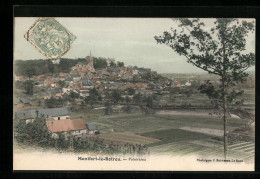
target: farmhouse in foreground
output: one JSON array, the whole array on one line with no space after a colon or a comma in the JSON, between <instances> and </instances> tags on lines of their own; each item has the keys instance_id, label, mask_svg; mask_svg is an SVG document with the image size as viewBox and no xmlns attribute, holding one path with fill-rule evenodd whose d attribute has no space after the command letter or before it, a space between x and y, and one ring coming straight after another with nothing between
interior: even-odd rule
<instances>
[{"instance_id":1,"label":"farmhouse in foreground","mask_svg":"<svg viewBox=\"0 0 260 179\"><path fill-rule=\"evenodd\" d=\"M59 133L62 133L66 135L67 134L78 135L82 135L87 134L87 127L84 120L82 119L66 119L62 120L54 120L46 121L46 126L47 124L48 129L52 134L53 137L57 137L58 132Z\"/></svg>"}]
</instances>

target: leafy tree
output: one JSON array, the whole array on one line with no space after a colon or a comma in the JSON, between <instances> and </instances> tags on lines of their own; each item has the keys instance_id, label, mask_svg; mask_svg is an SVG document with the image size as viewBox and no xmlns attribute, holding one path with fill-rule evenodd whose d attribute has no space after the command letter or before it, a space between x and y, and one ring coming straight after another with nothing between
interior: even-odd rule
<instances>
[{"instance_id":1,"label":"leafy tree","mask_svg":"<svg viewBox=\"0 0 260 179\"><path fill-rule=\"evenodd\" d=\"M127 88L127 93L130 95L134 95L135 93L135 89L131 88Z\"/></svg>"},{"instance_id":2,"label":"leafy tree","mask_svg":"<svg viewBox=\"0 0 260 179\"><path fill-rule=\"evenodd\" d=\"M60 70L60 71L68 73L71 69L71 67L76 65L77 64L79 60L75 60L63 58L62 59L61 57L60 62L58 66Z\"/></svg>"},{"instance_id":3,"label":"leafy tree","mask_svg":"<svg viewBox=\"0 0 260 179\"><path fill-rule=\"evenodd\" d=\"M94 88L89 91L89 95L85 100L88 104L89 102L92 107L93 107L94 104L98 101L102 101L102 99L101 95L96 88Z\"/></svg>"},{"instance_id":4,"label":"leafy tree","mask_svg":"<svg viewBox=\"0 0 260 179\"><path fill-rule=\"evenodd\" d=\"M54 73L54 69L55 69L54 65L50 59L49 59L47 63L48 68L49 72L53 74Z\"/></svg>"},{"instance_id":5,"label":"leafy tree","mask_svg":"<svg viewBox=\"0 0 260 179\"><path fill-rule=\"evenodd\" d=\"M110 66L116 66L116 63L113 61L111 61Z\"/></svg>"},{"instance_id":6,"label":"leafy tree","mask_svg":"<svg viewBox=\"0 0 260 179\"><path fill-rule=\"evenodd\" d=\"M224 131L224 153L225 159L227 154L228 140L227 134L228 120L228 114L235 105L242 103L236 98L244 92L232 89L236 84L245 80L248 75L246 72L247 69L255 64L255 53L246 53L246 38L249 32L254 32L254 22L250 22L245 20L241 20L228 18L225 19L221 18L215 20L214 25L209 31L204 30L205 24L199 19L192 19L182 18L180 19L176 19L179 24L181 31L172 28L170 32L165 31L162 36L155 36L156 43L164 44L170 47L178 54L186 57L188 63L190 63L199 68L206 71L210 74L214 74L220 77L221 86L215 86L209 81L200 87L201 92L207 94L210 99L223 111Z\"/></svg>"},{"instance_id":7,"label":"leafy tree","mask_svg":"<svg viewBox=\"0 0 260 179\"><path fill-rule=\"evenodd\" d=\"M61 133L57 133L58 135L58 139L56 141L56 148L61 149L67 149L70 145L70 141L69 140L65 138L65 135Z\"/></svg>"},{"instance_id":8,"label":"leafy tree","mask_svg":"<svg viewBox=\"0 0 260 179\"><path fill-rule=\"evenodd\" d=\"M103 68L107 67L107 61L104 59L94 59L93 61L93 65L95 69L99 68Z\"/></svg>"},{"instance_id":9,"label":"leafy tree","mask_svg":"<svg viewBox=\"0 0 260 179\"><path fill-rule=\"evenodd\" d=\"M109 101L106 101L105 104L105 108L106 106L105 111L106 116L107 115L111 114L112 110L111 105Z\"/></svg>"},{"instance_id":10,"label":"leafy tree","mask_svg":"<svg viewBox=\"0 0 260 179\"><path fill-rule=\"evenodd\" d=\"M121 91L115 90L112 92L112 98L114 102L114 103L118 103L119 101L123 101L123 99L120 92Z\"/></svg>"},{"instance_id":11,"label":"leafy tree","mask_svg":"<svg viewBox=\"0 0 260 179\"><path fill-rule=\"evenodd\" d=\"M22 121L19 121L16 125L15 129L16 133L16 137L17 141L22 143L26 141L27 139L26 127L26 123L23 119Z\"/></svg>"},{"instance_id":12,"label":"leafy tree","mask_svg":"<svg viewBox=\"0 0 260 179\"><path fill-rule=\"evenodd\" d=\"M136 94L133 96L133 100L136 104L140 104L142 101L142 97L141 93L137 93L139 94Z\"/></svg>"},{"instance_id":13,"label":"leafy tree","mask_svg":"<svg viewBox=\"0 0 260 179\"><path fill-rule=\"evenodd\" d=\"M119 67L124 67L124 62L119 62L118 60L117 65Z\"/></svg>"},{"instance_id":14,"label":"leafy tree","mask_svg":"<svg viewBox=\"0 0 260 179\"><path fill-rule=\"evenodd\" d=\"M45 105L49 108L59 107L63 106L63 100L61 99L56 99L52 97L50 99L46 99L45 101Z\"/></svg>"},{"instance_id":15,"label":"leafy tree","mask_svg":"<svg viewBox=\"0 0 260 179\"><path fill-rule=\"evenodd\" d=\"M78 93L71 91L69 95L70 98L74 100L75 98L79 98L80 96Z\"/></svg>"},{"instance_id":16,"label":"leafy tree","mask_svg":"<svg viewBox=\"0 0 260 179\"><path fill-rule=\"evenodd\" d=\"M33 77L36 73L34 68L32 67L28 67L25 71L25 75L29 78L29 82L32 76Z\"/></svg>"},{"instance_id":17,"label":"leafy tree","mask_svg":"<svg viewBox=\"0 0 260 179\"><path fill-rule=\"evenodd\" d=\"M131 102L131 98L128 97L130 96L126 96L125 99L125 101L127 104Z\"/></svg>"},{"instance_id":18,"label":"leafy tree","mask_svg":"<svg viewBox=\"0 0 260 179\"><path fill-rule=\"evenodd\" d=\"M58 83L59 84L61 88L65 87L65 82L61 80L59 80Z\"/></svg>"},{"instance_id":19,"label":"leafy tree","mask_svg":"<svg viewBox=\"0 0 260 179\"><path fill-rule=\"evenodd\" d=\"M24 84L25 90L27 95L28 94L29 95L33 95L33 92L34 86L32 82L33 81L26 81Z\"/></svg>"},{"instance_id":20,"label":"leafy tree","mask_svg":"<svg viewBox=\"0 0 260 179\"><path fill-rule=\"evenodd\" d=\"M193 92L193 89L191 88L187 89L184 91L184 93L188 99L192 94Z\"/></svg>"},{"instance_id":21,"label":"leafy tree","mask_svg":"<svg viewBox=\"0 0 260 179\"><path fill-rule=\"evenodd\" d=\"M148 98L147 96L145 100L146 102L146 106L148 107L152 107L153 103L153 99L152 96L148 96Z\"/></svg>"}]
</instances>

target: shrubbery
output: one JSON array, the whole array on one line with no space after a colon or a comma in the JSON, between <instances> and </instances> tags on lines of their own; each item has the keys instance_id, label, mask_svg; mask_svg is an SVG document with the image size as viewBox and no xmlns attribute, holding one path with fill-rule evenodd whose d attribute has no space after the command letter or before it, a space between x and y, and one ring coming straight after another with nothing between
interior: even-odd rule
<instances>
[{"instance_id":1,"label":"shrubbery","mask_svg":"<svg viewBox=\"0 0 260 179\"><path fill-rule=\"evenodd\" d=\"M121 146L112 144L106 144L101 140L96 137L89 137L79 138L69 134L65 135L59 132L56 137L52 137L51 133L49 133L45 120L41 118L39 118L28 124L24 121L21 121L16 124L15 129L16 134L15 139L16 137L17 142L22 143L28 145L37 145L41 147L48 148L55 148L59 150L64 150L73 149L74 152L89 152L87 151L95 152L99 152L111 154L116 153L146 154L147 152L147 146L127 144L125 146Z\"/></svg>"}]
</instances>

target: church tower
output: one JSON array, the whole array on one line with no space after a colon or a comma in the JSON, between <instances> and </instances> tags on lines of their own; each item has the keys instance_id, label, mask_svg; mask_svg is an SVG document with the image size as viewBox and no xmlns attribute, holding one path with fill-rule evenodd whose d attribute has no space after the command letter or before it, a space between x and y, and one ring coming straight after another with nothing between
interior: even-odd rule
<instances>
[{"instance_id":1,"label":"church tower","mask_svg":"<svg viewBox=\"0 0 260 179\"><path fill-rule=\"evenodd\" d=\"M90 50L90 55L88 60L88 62L89 60L88 65L87 69L88 67L88 71L93 72L95 71L93 64L93 57L91 56L91 52Z\"/></svg>"}]
</instances>

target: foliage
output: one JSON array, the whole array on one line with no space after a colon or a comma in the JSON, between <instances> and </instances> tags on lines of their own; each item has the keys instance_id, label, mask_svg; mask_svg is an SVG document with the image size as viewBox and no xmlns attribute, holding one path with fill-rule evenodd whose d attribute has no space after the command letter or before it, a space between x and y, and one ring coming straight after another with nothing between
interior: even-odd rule
<instances>
[{"instance_id":1,"label":"foliage","mask_svg":"<svg viewBox=\"0 0 260 179\"><path fill-rule=\"evenodd\" d=\"M15 130L17 134L16 137L17 141L20 142L25 142L27 137L26 130L26 122L24 121L19 121L16 126Z\"/></svg>"},{"instance_id":2,"label":"foliage","mask_svg":"<svg viewBox=\"0 0 260 179\"><path fill-rule=\"evenodd\" d=\"M92 107L93 107L94 104L98 101L102 101L102 99L101 95L96 88L94 88L89 91L89 95L85 100L88 104L89 102Z\"/></svg>"},{"instance_id":3,"label":"foliage","mask_svg":"<svg viewBox=\"0 0 260 179\"><path fill-rule=\"evenodd\" d=\"M61 80L59 80L58 83L59 84L61 88L65 87L65 82Z\"/></svg>"},{"instance_id":4,"label":"foliage","mask_svg":"<svg viewBox=\"0 0 260 179\"><path fill-rule=\"evenodd\" d=\"M71 91L69 95L69 97L73 99L81 97L80 96L78 93Z\"/></svg>"},{"instance_id":5,"label":"foliage","mask_svg":"<svg viewBox=\"0 0 260 179\"><path fill-rule=\"evenodd\" d=\"M130 104L127 103L126 107L125 105L123 109L124 111L125 112L130 113L132 109Z\"/></svg>"},{"instance_id":6,"label":"foliage","mask_svg":"<svg viewBox=\"0 0 260 179\"><path fill-rule=\"evenodd\" d=\"M65 138L65 134L61 133L57 133L58 137L55 141L55 147L62 150L67 149L69 148L70 144L70 140Z\"/></svg>"},{"instance_id":7,"label":"foliage","mask_svg":"<svg viewBox=\"0 0 260 179\"><path fill-rule=\"evenodd\" d=\"M130 96L126 96L125 99L125 101L127 104L131 102L131 98L128 97Z\"/></svg>"},{"instance_id":8,"label":"foliage","mask_svg":"<svg viewBox=\"0 0 260 179\"><path fill-rule=\"evenodd\" d=\"M33 122L26 124L25 121L19 121L16 126L16 130L17 134L16 138L18 142L28 142L32 143L37 144L40 146L45 147L53 146L53 141L47 127L44 119L42 118L38 118L33 121Z\"/></svg>"},{"instance_id":9,"label":"foliage","mask_svg":"<svg viewBox=\"0 0 260 179\"><path fill-rule=\"evenodd\" d=\"M249 33L254 31L254 22L249 22L245 20L241 20L228 18L224 19L222 18L216 19L212 28L208 31L204 30L205 24L197 18L195 19L180 18L175 20L177 21L181 30L180 32L172 28L170 32L165 31L162 36L155 36L156 43L164 44L170 47L178 54L186 57L188 63L190 63L199 68L211 74L219 76L221 85L217 86L208 81L199 88L200 91L208 96L217 107L223 111L224 129L224 152L225 158L227 153L227 123L228 113L236 106L241 104L243 101L236 98L244 92L234 89L237 83L244 82L248 76L247 69L255 64L255 53L246 53L246 38Z\"/></svg>"},{"instance_id":10,"label":"foliage","mask_svg":"<svg viewBox=\"0 0 260 179\"><path fill-rule=\"evenodd\" d=\"M77 64L79 62L88 62L87 58L81 58L73 59L65 58L61 58L59 64L53 64L51 60L47 59L29 60L16 60L15 65L15 74L19 76L21 75L30 78L35 75L42 75L47 74L60 73L61 72L66 73L70 72L71 68ZM105 68L107 65L106 59L100 58L93 58L93 64L94 68Z\"/></svg>"},{"instance_id":11,"label":"foliage","mask_svg":"<svg viewBox=\"0 0 260 179\"><path fill-rule=\"evenodd\" d=\"M29 81L29 80L24 83L24 88L26 92L26 94L31 95L33 95L33 92L34 86L32 82L33 81Z\"/></svg>"},{"instance_id":12,"label":"foliage","mask_svg":"<svg viewBox=\"0 0 260 179\"><path fill-rule=\"evenodd\" d=\"M109 101L106 101L105 104L105 108L106 106L105 111L106 116L107 115L111 114L112 110L111 105Z\"/></svg>"},{"instance_id":13,"label":"foliage","mask_svg":"<svg viewBox=\"0 0 260 179\"><path fill-rule=\"evenodd\" d=\"M153 103L153 97L151 96L149 96L145 98L146 106L148 107L152 107Z\"/></svg>"},{"instance_id":14,"label":"foliage","mask_svg":"<svg viewBox=\"0 0 260 179\"><path fill-rule=\"evenodd\" d=\"M124 62L119 62L118 60L117 65L119 67L124 67Z\"/></svg>"},{"instance_id":15,"label":"foliage","mask_svg":"<svg viewBox=\"0 0 260 179\"><path fill-rule=\"evenodd\" d=\"M119 90L113 90L112 95L112 99L114 103L118 103L119 101L123 101L123 99Z\"/></svg>"},{"instance_id":16,"label":"foliage","mask_svg":"<svg viewBox=\"0 0 260 179\"><path fill-rule=\"evenodd\" d=\"M111 61L110 66L116 66L116 63L113 61Z\"/></svg>"},{"instance_id":17,"label":"foliage","mask_svg":"<svg viewBox=\"0 0 260 179\"><path fill-rule=\"evenodd\" d=\"M131 88L127 88L127 93L130 95L134 95L135 93L135 89Z\"/></svg>"},{"instance_id":18,"label":"foliage","mask_svg":"<svg viewBox=\"0 0 260 179\"><path fill-rule=\"evenodd\" d=\"M46 99L45 102L45 106L49 108L59 107L63 106L64 100L60 98L58 99L56 99L52 97L50 99Z\"/></svg>"},{"instance_id":19,"label":"foliage","mask_svg":"<svg viewBox=\"0 0 260 179\"><path fill-rule=\"evenodd\" d=\"M107 63L106 59L94 59L93 61L93 65L95 69L99 68L103 68L107 67Z\"/></svg>"},{"instance_id":20,"label":"foliage","mask_svg":"<svg viewBox=\"0 0 260 179\"><path fill-rule=\"evenodd\" d=\"M45 148L54 147L59 150L67 150L71 148L76 152L88 152L86 151L102 152L110 154L117 153L124 153L143 154L147 153L147 147L144 145L139 145L127 144L123 146L116 145L111 143L107 145L101 140L96 137L79 138L68 133L65 136L65 133L56 133L57 137L52 137L52 133L49 132L45 121L43 118L36 118L35 121L27 124L23 121L18 122L15 127L16 134L16 138L17 142L29 145L37 145Z\"/></svg>"},{"instance_id":21,"label":"foliage","mask_svg":"<svg viewBox=\"0 0 260 179\"><path fill-rule=\"evenodd\" d=\"M136 104L140 104L142 101L142 97L141 93L137 93L139 94L136 94L133 96L133 100Z\"/></svg>"}]
</instances>

